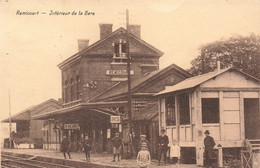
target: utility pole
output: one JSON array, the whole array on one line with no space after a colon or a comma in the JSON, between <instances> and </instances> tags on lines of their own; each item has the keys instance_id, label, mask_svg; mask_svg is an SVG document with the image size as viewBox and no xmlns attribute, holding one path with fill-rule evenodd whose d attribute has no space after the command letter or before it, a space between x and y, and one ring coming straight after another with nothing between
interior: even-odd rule
<instances>
[{"instance_id":1,"label":"utility pole","mask_svg":"<svg viewBox=\"0 0 260 168\"><path fill-rule=\"evenodd\" d=\"M131 68L130 65L131 59L130 50L129 33L129 12L127 8L126 13L126 31L127 29L126 38L126 47L127 51L126 49L127 55L127 69L128 85L128 109L129 125L129 131L132 136L132 101L131 84L131 76L130 72Z\"/></svg>"},{"instance_id":2,"label":"utility pole","mask_svg":"<svg viewBox=\"0 0 260 168\"><path fill-rule=\"evenodd\" d=\"M12 142L11 139L12 141L11 130L11 125L12 127L11 120L11 109L10 96L10 90L8 90L9 100L9 132L10 130L9 135L9 147L12 148Z\"/></svg>"},{"instance_id":3,"label":"utility pole","mask_svg":"<svg viewBox=\"0 0 260 168\"><path fill-rule=\"evenodd\" d=\"M126 13L126 31L127 29L126 38L126 45L127 61L127 69L128 85L128 106L129 128L129 132L130 134L128 138L132 139L132 101L131 84L131 73L130 75L131 67L130 65L131 61L130 48L129 31L129 12L127 8ZM130 154L132 157L132 147L130 147Z\"/></svg>"}]
</instances>

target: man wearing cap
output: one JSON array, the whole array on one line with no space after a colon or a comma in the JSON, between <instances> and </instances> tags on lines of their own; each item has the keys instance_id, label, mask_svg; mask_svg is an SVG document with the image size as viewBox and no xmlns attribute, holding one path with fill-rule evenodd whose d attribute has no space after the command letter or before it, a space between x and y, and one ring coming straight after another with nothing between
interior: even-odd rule
<instances>
[{"instance_id":1,"label":"man wearing cap","mask_svg":"<svg viewBox=\"0 0 260 168\"><path fill-rule=\"evenodd\" d=\"M138 150L140 151L141 150L141 146L143 142L147 144L148 152L150 148L150 146L149 142L146 138L146 135L140 135L140 140L138 144Z\"/></svg>"},{"instance_id":2,"label":"man wearing cap","mask_svg":"<svg viewBox=\"0 0 260 168\"><path fill-rule=\"evenodd\" d=\"M164 157L164 162L166 165L166 156L168 148L169 140L167 135L166 134L166 130L164 129L162 129L161 134L158 139L158 146L159 144L158 153L159 151L158 160L159 163L157 164L160 165L161 156L163 155Z\"/></svg>"},{"instance_id":3,"label":"man wearing cap","mask_svg":"<svg viewBox=\"0 0 260 168\"><path fill-rule=\"evenodd\" d=\"M118 161L120 161L120 153L121 149L123 146L123 142L121 138L119 137L119 133L115 133L115 136L112 142L113 148L113 152L114 156L112 162L115 162L116 155L118 155Z\"/></svg>"},{"instance_id":4,"label":"man wearing cap","mask_svg":"<svg viewBox=\"0 0 260 168\"><path fill-rule=\"evenodd\" d=\"M213 137L209 136L210 134L209 130L206 130L204 133L206 137L204 139L204 144L205 148L204 152L205 160L205 166L208 167L212 166L212 159L214 159L214 153L213 149L215 145L215 142Z\"/></svg>"}]
</instances>

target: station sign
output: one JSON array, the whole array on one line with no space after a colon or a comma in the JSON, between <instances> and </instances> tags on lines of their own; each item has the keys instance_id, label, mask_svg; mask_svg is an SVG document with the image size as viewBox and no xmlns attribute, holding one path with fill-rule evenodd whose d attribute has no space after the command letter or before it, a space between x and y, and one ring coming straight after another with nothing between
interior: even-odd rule
<instances>
[{"instance_id":1,"label":"station sign","mask_svg":"<svg viewBox=\"0 0 260 168\"><path fill-rule=\"evenodd\" d=\"M110 123L115 124L121 123L120 122L120 116L110 116Z\"/></svg>"},{"instance_id":2,"label":"station sign","mask_svg":"<svg viewBox=\"0 0 260 168\"><path fill-rule=\"evenodd\" d=\"M106 70L106 75L127 75L127 70ZM134 75L134 70L130 70L130 74L133 75Z\"/></svg>"},{"instance_id":3,"label":"station sign","mask_svg":"<svg viewBox=\"0 0 260 168\"><path fill-rule=\"evenodd\" d=\"M64 129L80 129L80 128L79 124L64 124Z\"/></svg>"},{"instance_id":4,"label":"station sign","mask_svg":"<svg viewBox=\"0 0 260 168\"><path fill-rule=\"evenodd\" d=\"M116 124L112 123L111 126L111 128L118 128L119 126L119 124Z\"/></svg>"}]
</instances>

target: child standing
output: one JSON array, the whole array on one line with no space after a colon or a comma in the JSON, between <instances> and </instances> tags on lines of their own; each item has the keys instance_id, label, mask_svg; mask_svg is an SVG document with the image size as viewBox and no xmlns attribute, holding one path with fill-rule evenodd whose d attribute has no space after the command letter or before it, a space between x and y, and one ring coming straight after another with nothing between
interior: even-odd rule
<instances>
[{"instance_id":1,"label":"child standing","mask_svg":"<svg viewBox=\"0 0 260 168\"><path fill-rule=\"evenodd\" d=\"M147 144L145 142L141 144L141 149L138 153L137 158L137 163L140 168L149 168L149 166L151 162L151 158L150 153L149 153Z\"/></svg>"},{"instance_id":2,"label":"child standing","mask_svg":"<svg viewBox=\"0 0 260 168\"><path fill-rule=\"evenodd\" d=\"M178 162L179 164L180 154L180 147L178 146L176 141L174 139L173 144L174 145L170 147L170 156L172 160L172 163L176 165L178 167L179 167Z\"/></svg>"},{"instance_id":3,"label":"child standing","mask_svg":"<svg viewBox=\"0 0 260 168\"><path fill-rule=\"evenodd\" d=\"M121 149L123 146L123 142L121 138L119 137L119 133L115 133L115 136L112 143L113 147L113 152L114 156L112 162L115 162L116 154L118 157L118 163L120 160L120 155Z\"/></svg>"}]
</instances>

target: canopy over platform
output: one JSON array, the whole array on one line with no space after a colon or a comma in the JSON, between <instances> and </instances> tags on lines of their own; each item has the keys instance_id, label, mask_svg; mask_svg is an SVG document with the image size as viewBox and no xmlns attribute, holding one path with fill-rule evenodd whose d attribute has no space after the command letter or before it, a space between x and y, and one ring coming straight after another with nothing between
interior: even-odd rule
<instances>
[{"instance_id":1,"label":"canopy over platform","mask_svg":"<svg viewBox=\"0 0 260 168\"><path fill-rule=\"evenodd\" d=\"M46 113L33 116L32 115L32 119L37 119L44 120L57 117L61 115L73 113L77 111L81 111L84 110L96 112L101 114L110 115L119 115L117 112L119 107L126 107L127 103L127 101L118 101L114 102L105 102L87 103L81 103L74 106L69 107L56 110Z\"/></svg>"}]
</instances>

